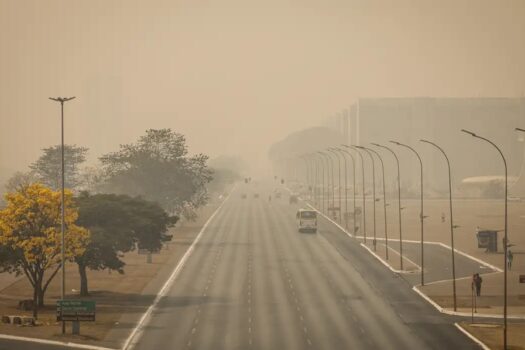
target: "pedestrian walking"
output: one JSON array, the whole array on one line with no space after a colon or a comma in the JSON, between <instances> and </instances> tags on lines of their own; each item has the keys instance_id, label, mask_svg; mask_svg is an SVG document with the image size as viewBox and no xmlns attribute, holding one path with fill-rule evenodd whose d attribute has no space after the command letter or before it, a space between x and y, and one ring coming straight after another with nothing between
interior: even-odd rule
<instances>
[{"instance_id":1,"label":"pedestrian walking","mask_svg":"<svg viewBox=\"0 0 525 350\"><path fill-rule=\"evenodd\" d=\"M509 249L507 253L507 266L509 270L512 268L513 256L513 254L511 250Z\"/></svg>"},{"instance_id":2,"label":"pedestrian walking","mask_svg":"<svg viewBox=\"0 0 525 350\"><path fill-rule=\"evenodd\" d=\"M481 291L482 279L478 272L473 275L472 282L472 288L475 289L477 297L478 296L480 296Z\"/></svg>"}]
</instances>

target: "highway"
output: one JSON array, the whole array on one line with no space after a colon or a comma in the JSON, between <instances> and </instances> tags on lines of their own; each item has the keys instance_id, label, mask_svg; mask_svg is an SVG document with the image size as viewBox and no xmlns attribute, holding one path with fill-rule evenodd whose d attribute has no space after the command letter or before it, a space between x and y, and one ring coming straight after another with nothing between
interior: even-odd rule
<instances>
[{"instance_id":1,"label":"highway","mask_svg":"<svg viewBox=\"0 0 525 350\"><path fill-rule=\"evenodd\" d=\"M166 296L161 300L134 346L135 350L158 349L424 349L480 349L454 327L454 318L440 314L412 291L410 283L388 270L353 239L340 232L331 224L321 218L317 234L297 233L294 213L303 204L289 205L286 195L268 202L268 196L274 188L269 185L244 184L237 188L205 231L188 261ZM254 198L254 193L259 193L261 198ZM248 194L246 199L241 198L242 193Z\"/></svg>"}]
</instances>

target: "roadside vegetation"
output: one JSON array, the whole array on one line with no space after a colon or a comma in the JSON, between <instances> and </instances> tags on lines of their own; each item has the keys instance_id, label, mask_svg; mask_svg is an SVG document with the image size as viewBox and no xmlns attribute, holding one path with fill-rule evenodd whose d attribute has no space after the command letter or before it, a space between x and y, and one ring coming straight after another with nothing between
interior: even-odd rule
<instances>
[{"instance_id":1,"label":"roadside vegetation","mask_svg":"<svg viewBox=\"0 0 525 350\"><path fill-rule=\"evenodd\" d=\"M150 129L134 143L119 146L119 150L100 156L100 166L85 166L88 148L71 145L64 146L66 187L65 198L65 219L66 261L73 262L77 265L80 283L78 295L85 297L90 296L88 270L125 273L125 254L137 250L149 252L158 252L173 238L169 231L182 218L187 221L196 219L198 210L208 202L211 194L221 194L225 187L239 178L238 170L223 164L215 170L208 165L208 156L203 154L189 155L185 137L169 129L154 130ZM0 211L0 271L25 276L33 288L33 316L38 319L38 310L45 305L45 292L62 267L61 250L61 146L44 148L41 156L29 166L27 172L16 172L5 184L6 191Z\"/></svg>"}]
</instances>

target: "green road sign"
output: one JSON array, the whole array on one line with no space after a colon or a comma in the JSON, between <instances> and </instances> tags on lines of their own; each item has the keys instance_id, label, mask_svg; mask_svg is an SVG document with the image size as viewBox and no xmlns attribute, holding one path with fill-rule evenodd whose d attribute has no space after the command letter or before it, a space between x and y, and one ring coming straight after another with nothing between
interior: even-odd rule
<instances>
[{"instance_id":1,"label":"green road sign","mask_svg":"<svg viewBox=\"0 0 525 350\"><path fill-rule=\"evenodd\" d=\"M57 321L95 321L96 307L96 302L89 300L79 300L70 299L66 300L57 300Z\"/></svg>"}]
</instances>

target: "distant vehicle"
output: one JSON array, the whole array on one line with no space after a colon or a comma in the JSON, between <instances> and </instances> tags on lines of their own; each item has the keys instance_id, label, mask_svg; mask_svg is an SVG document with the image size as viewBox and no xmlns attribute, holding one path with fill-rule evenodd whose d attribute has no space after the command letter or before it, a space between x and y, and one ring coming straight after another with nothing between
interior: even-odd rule
<instances>
[{"instance_id":1,"label":"distant vehicle","mask_svg":"<svg viewBox=\"0 0 525 350\"><path fill-rule=\"evenodd\" d=\"M259 194L257 193L255 193L254 196L254 198L259 198Z\"/></svg>"},{"instance_id":2,"label":"distant vehicle","mask_svg":"<svg viewBox=\"0 0 525 350\"><path fill-rule=\"evenodd\" d=\"M275 194L275 198L278 199L282 198L281 197L281 193L280 192L276 192Z\"/></svg>"},{"instance_id":3,"label":"distant vehicle","mask_svg":"<svg viewBox=\"0 0 525 350\"><path fill-rule=\"evenodd\" d=\"M247 196L244 192L241 196L242 199L246 199L247 197Z\"/></svg>"},{"instance_id":4,"label":"distant vehicle","mask_svg":"<svg viewBox=\"0 0 525 350\"><path fill-rule=\"evenodd\" d=\"M299 232L310 232L317 233L317 212L313 210L299 209L296 214L297 223Z\"/></svg>"},{"instance_id":5,"label":"distant vehicle","mask_svg":"<svg viewBox=\"0 0 525 350\"><path fill-rule=\"evenodd\" d=\"M299 203L298 202L298 196L296 195L290 195L289 202L291 204Z\"/></svg>"}]
</instances>

